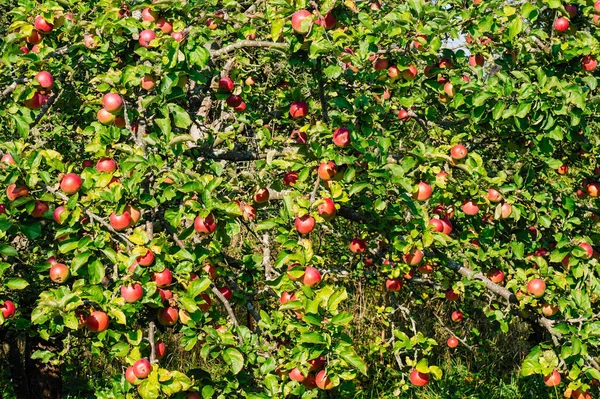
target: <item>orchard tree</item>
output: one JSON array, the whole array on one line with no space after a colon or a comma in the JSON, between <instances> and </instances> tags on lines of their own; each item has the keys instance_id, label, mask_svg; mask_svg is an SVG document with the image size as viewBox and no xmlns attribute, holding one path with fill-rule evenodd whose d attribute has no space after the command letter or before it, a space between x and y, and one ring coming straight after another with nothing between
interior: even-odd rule
<instances>
[{"instance_id":1,"label":"orchard tree","mask_svg":"<svg viewBox=\"0 0 600 399\"><path fill-rule=\"evenodd\" d=\"M461 325L478 310L506 334L514 323L526 322L538 334L520 372L574 398L584 398L600 378L598 253L600 169L597 62L600 3L545 1L454 0L397 2L316 0L123 2L119 0L20 1L6 11L0 70L0 255L0 336L17 398L58 398L85 354L104 358L107 373L90 377L89 390L99 398L353 397L370 379L372 352L391 368L397 389L418 391L442 378L439 351L473 350L477 337ZM352 311L356 298L348 283L359 280L379 291L376 303L363 304L379 315L369 321L383 330L380 338L368 343L352 325L365 313ZM196 351L204 363L176 370L165 365L174 343L186 351ZM419 322L418 312L429 303L440 304L431 318L448 334L438 343Z\"/></svg>"}]
</instances>

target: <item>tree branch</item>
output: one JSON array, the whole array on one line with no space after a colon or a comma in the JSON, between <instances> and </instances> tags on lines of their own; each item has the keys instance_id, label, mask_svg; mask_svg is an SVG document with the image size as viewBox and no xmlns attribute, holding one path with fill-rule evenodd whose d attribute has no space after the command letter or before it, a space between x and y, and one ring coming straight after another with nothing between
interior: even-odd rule
<instances>
[{"instance_id":1,"label":"tree branch","mask_svg":"<svg viewBox=\"0 0 600 399\"><path fill-rule=\"evenodd\" d=\"M211 57L216 58L231 52L237 49L248 47L273 48L272 49L281 51L285 51L290 47L285 43L278 43L274 42L262 41L242 40L224 47L218 50L211 51Z\"/></svg>"},{"instance_id":2,"label":"tree branch","mask_svg":"<svg viewBox=\"0 0 600 399\"><path fill-rule=\"evenodd\" d=\"M157 363L156 354L155 341L154 337L155 323L152 321L150 321L148 327L148 339L150 346L151 351L150 352L150 363L153 364Z\"/></svg>"}]
</instances>

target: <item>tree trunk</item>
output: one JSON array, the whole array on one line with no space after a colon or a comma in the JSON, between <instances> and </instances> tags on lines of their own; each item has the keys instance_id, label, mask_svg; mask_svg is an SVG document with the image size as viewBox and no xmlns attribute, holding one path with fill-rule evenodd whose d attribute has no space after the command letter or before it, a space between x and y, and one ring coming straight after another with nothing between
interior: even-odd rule
<instances>
[{"instance_id":1,"label":"tree trunk","mask_svg":"<svg viewBox=\"0 0 600 399\"><path fill-rule=\"evenodd\" d=\"M39 359L32 359L31 356L36 350L49 351L55 353L61 351L57 344L37 338L29 338L27 342L25 354L27 354L25 367L27 375L29 390L29 399L61 399L62 395L62 385L60 364L44 363Z\"/></svg>"}]
</instances>

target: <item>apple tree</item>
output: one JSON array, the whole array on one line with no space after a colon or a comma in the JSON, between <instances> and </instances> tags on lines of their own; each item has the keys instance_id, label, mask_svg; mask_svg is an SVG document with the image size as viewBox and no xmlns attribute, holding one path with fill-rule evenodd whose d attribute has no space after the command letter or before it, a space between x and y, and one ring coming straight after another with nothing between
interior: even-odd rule
<instances>
[{"instance_id":1,"label":"apple tree","mask_svg":"<svg viewBox=\"0 0 600 399\"><path fill-rule=\"evenodd\" d=\"M480 338L462 326L463 320L480 311L505 334L516 323L527 323L537 337L521 367L522 378L536 378L574 398L587 398L600 379L598 327L600 187L597 52L600 2L459 0L390 2L343 0L195 1L16 1L3 5L0 75L0 311L0 336L15 398L56 398L73 387L71 377L91 365L80 359L100 359L107 372L89 376L85 393L101 398L353 397L372 381L373 354L380 352L398 391L434 388L443 377L440 352L463 347L476 351ZM356 280L376 294L365 306L375 316L367 322L381 335L368 340L355 325L366 313L356 310ZM179 368L166 361L176 351L196 359ZM432 335L431 321L446 334L442 342Z\"/></svg>"}]
</instances>

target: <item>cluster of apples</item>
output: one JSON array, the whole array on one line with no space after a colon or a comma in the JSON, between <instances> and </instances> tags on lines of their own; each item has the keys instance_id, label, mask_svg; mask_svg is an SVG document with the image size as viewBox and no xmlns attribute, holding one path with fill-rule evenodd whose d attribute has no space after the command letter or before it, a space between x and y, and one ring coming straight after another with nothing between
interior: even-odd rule
<instances>
[{"instance_id":1,"label":"cluster of apples","mask_svg":"<svg viewBox=\"0 0 600 399\"><path fill-rule=\"evenodd\" d=\"M178 42L182 41L184 38L184 32L173 32L173 26L171 22L167 21L164 17L160 16L157 12L149 8L145 8L142 12L142 19L143 21L155 24L156 28L161 30L165 34L170 34L172 38ZM155 31L150 29L144 29L139 34L138 42L142 47L146 48L150 47L150 44L157 36Z\"/></svg>"},{"instance_id":2,"label":"cluster of apples","mask_svg":"<svg viewBox=\"0 0 600 399\"><path fill-rule=\"evenodd\" d=\"M582 66L585 71L594 71L598 64L595 56L591 55L587 55L582 58L581 62ZM555 20L553 25L554 29L558 32L563 32L567 31L570 27L570 20L565 17L560 17ZM571 19L575 18L578 14L578 9L576 5L569 4L564 6L565 11L568 13ZM593 24L600 24L600 14L594 14L593 17ZM599 13L600 13L600 0L599 0L594 3L594 10Z\"/></svg>"},{"instance_id":3,"label":"cluster of apples","mask_svg":"<svg viewBox=\"0 0 600 399\"><path fill-rule=\"evenodd\" d=\"M126 125L124 116L119 114L122 114L123 108L123 98L119 94L115 93L106 93L102 99L102 107L97 113L97 120L101 123L105 125L113 124L120 128L124 128Z\"/></svg>"},{"instance_id":4,"label":"cluster of apples","mask_svg":"<svg viewBox=\"0 0 600 399\"><path fill-rule=\"evenodd\" d=\"M333 384L324 369L325 365L325 358L321 356L317 358L313 359L307 361L309 366L306 375L297 367L291 370L288 375L291 380L301 383L305 388L310 389L318 388L324 390L329 390L333 388Z\"/></svg>"},{"instance_id":5,"label":"cluster of apples","mask_svg":"<svg viewBox=\"0 0 600 399\"><path fill-rule=\"evenodd\" d=\"M233 80L229 77L222 77L218 83L218 87L221 92L227 93L231 93L229 97L226 99L226 103L228 106L233 108L235 112L242 112L246 110L246 104L243 100L241 96L233 93L235 86Z\"/></svg>"},{"instance_id":6,"label":"cluster of apples","mask_svg":"<svg viewBox=\"0 0 600 399\"><path fill-rule=\"evenodd\" d=\"M292 28L296 33L304 36L309 33L314 22L327 30L332 29L337 25L337 19L332 11L328 12L325 16L318 16L315 21L315 15L310 11L304 9L295 12L292 16L291 21Z\"/></svg>"},{"instance_id":7,"label":"cluster of apples","mask_svg":"<svg viewBox=\"0 0 600 399\"><path fill-rule=\"evenodd\" d=\"M24 104L27 108L36 110L41 108L48 100L51 90L54 85L54 80L52 75L47 71L42 71L37 73L34 79L34 84L36 85L37 89L33 96L31 98L24 101Z\"/></svg>"}]
</instances>

